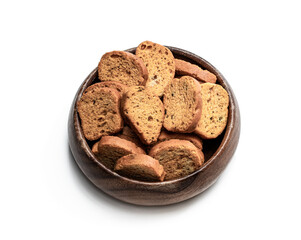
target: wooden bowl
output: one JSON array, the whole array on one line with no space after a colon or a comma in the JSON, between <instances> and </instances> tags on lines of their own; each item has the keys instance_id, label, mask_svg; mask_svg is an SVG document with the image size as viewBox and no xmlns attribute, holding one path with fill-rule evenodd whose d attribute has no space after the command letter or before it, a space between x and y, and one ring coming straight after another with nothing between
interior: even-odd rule
<instances>
[{"instance_id":1,"label":"wooden bowl","mask_svg":"<svg viewBox=\"0 0 301 240\"><path fill-rule=\"evenodd\" d=\"M240 115L237 101L229 84L219 71L208 62L197 55L181 49L173 47L168 47L172 52L176 58L180 58L200 66L204 69L208 70L217 76L217 82L225 88L229 95L229 113L227 126L222 135L213 140L204 140L204 153L206 161L200 169L193 173L185 177L179 179L155 183L138 181L121 176L107 168L100 162L96 159L91 150L92 142L88 142L84 137L76 107L76 103L81 97L85 89L90 85L98 81L97 67L91 72L80 87L75 96L70 112L68 124L69 145L75 160L79 167L89 180L101 190L111 196L122 201L134 204L147 206L156 205L166 205L180 202L196 196L211 186L216 181L231 159L236 149L238 143L240 132ZM126 51L134 53L136 48L133 48Z\"/></svg>"}]
</instances>

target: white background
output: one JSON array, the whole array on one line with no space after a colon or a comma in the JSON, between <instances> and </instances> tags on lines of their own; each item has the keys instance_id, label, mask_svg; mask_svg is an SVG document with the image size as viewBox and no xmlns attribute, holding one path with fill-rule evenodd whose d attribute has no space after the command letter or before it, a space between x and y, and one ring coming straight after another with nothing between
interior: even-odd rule
<instances>
[{"instance_id":1,"label":"white background","mask_svg":"<svg viewBox=\"0 0 301 240\"><path fill-rule=\"evenodd\" d=\"M300 26L301 18L299 1L175 1L47 1L1 1L0 6L1 35L0 40L0 129L1 162L0 169L0 239L232 239L301 239L301 210L301 158L300 154L301 118L300 70L301 42ZM186 49L206 59L221 71L233 88L240 106L242 123L241 136L237 150L230 164L217 183L206 192L186 202L166 207L138 207L115 200L99 191L82 175L69 152L67 134L67 120L70 105L78 88L87 75L96 67L101 56L107 51L122 50L136 46L145 40Z\"/></svg>"}]
</instances>

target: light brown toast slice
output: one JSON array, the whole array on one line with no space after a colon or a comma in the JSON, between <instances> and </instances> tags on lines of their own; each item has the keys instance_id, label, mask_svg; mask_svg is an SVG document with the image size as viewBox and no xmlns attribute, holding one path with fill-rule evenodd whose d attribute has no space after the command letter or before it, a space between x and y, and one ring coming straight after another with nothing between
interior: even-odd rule
<instances>
[{"instance_id":1,"label":"light brown toast slice","mask_svg":"<svg viewBox=\"0 0 301 240\"><path fill-rule=\"evenodd\" d=\"M103 82L99 82L94 84L97 85L100 87L104 87L111 88L117 90L120 95L122 96L124 92L126 92L128 90L128 86L125 85L119 82L115 81L107 81Z\"/></svg>"},{"instance_id":2,"label":"light brown toast slice","mask_svg":"<svg viewBox=\"0 0 301 240\"><path fill-rule=\"evenodd\" d=\"M170 180L180 178L188 175L192 173L200 168L204 161L204 156L201 150L199 149L189 141L183 140L172 139L172 140L165 141L157 144L150 150L149 155L154 158L158 160L161 165L163 166L166 173L165 180Z\"/></svg>"},{"instance_id":3,"label":"light brown toast slice","mask_svg":"<svg viewBox=\"0 0 301 240\"><path fill-rule=\"evenodd\" d=\"M209 83L205 83L201 85L201 95L203 104L202 107L202 114L197 126L195 133L204 139L211 139L215 138L221 134L225 128L227 123L228 115L229 97L227 92L221 85Z\"/></svg>"},{"instance_id":4,"label":"light brown toast slice","mask_svg":"<svg viewBox=\"0 0 301 240\"><path fill-rule=\"evenodd\" d=\"M99 158L98 153L98 147L99 141L97 141L97 142L93 144L92 149L91 149L93 153L96 157L97 158Z\"/></svg>"},{"instance_id":5,"label":"light brown toast slice","mask_svg":"<svg viewBox=\"0 0 301 240\"><path fill-rule=\"evenodd\" d=\"M135 87L130 87L128 91L124 94L122 101L122 113L129 126L134 130L137 135L143 143L148 145L156 142L161 130L164 116L164 109L163 104L159 97L153 95L152 93L141 86Z\"/></svg>"},{"instance_id":6,"label":"light brown toast slice","mask_svg":"<svg viewBox=\"0 0 301 240\"><path fill-rule=\"evenodd\" d=\"M97 155L99 160L109 169L113 169L115 164L118 159L129 154L145 154L145 151L132 142L115 136L105 136L103 137L102 137L98 144L98 151Z\"/></svg>"},{"instance_id":7,"label":"light brown toast slice","mask_svg":"<svg viewBox=\"0 0 301 240\"><path fill-rule=\"evenodd\" d=\"M125 125L121 133L120 132L117 136L121 138L126 140L131 141L134 143L138 146L144 149L144 146L141 141L137 135L130 127L126 126Z\"/></svg>"},{"instance_id":8,"label":"light brown toast slice","mask_svg":"<svg viewBox=\"0 0 301 240\"><path fill-rule=\"evenodd\" d=\"M97 83L88 87L85 91L80 99L77 103L77 110L79 114L84 135L88 140L96 140L103 136L113 134L119 132L123 127L123 120L120 113L120 95L115 89L100 87Z\"/></svg>"},{"instance_id":9,"label":"light brown toast slice","mask_svg":"<svg viewBox=\"0 0 301 240\"><path fill-rule=\"evenodd\" d=\"M98 74L100 81L116 81L128 86L145 85L145 83L148 78L148 74L145 65L142 60L135 55L131 53L123 51L113 51L107 53L103 55L99 63L98 68Z\"/></svg>"},{"instance_id":10,"label":"light brown toast slice","mask_svg":"<svg viewBox=\"0 0 301 240\"><path fill-rule=\"evenodd\" d=\"M165 89L163 100L165 110L165 114L163 126L169 131L176 132L188 133L194 131L201 116L201 112L202 100L200 94L200 84L193 78L189 76L184 76L179 79L175 77Z\"/></svg>"},{"instance_id":11,"label":"light brown toast slice","mask_svg":"<svg viewBox=\"0 0 301 240\"><path fill-rule=\"evenodd\" d=\"M212 73L207 70L204 70L200 67L198 65L192 64L186 61L178 59L175 59L176 73L178 75L187 75L193 77L199 81L204 82L208 82L215 83L217 79L217 77Z\"/></svg>"},{"instance_id":12,"label":"light brown toast slice","mask_svg":"<svg viewBox=\"0 0 301 240\"><path fill-rule=\"evenodd\" d=\"M145 64L148 71L148 79L145 86L151 90L154 94L160 97L162 96L165 88L174 77L175 73L175 64L174 57L171 51L167 48L159 44L154 43L149 41L144 41L137 47L136 51L136 55L143 60Z\"/></svg>"},{"instance_id":13,"label":"light brown toast slice","mask_svg":"<svg viewBox=\"0 0 301 240\"><path fill-rule=\"evenodd\" d=\"M146 181L163 181L165 174L165 172L162 165L159 164L158 160L155 159L147 155L143 154L132 154L124 156L119 159L118 159L114 168L114 170L120 174L129 178Z\"/></svg>"},{"instance_id":14,"label":"light brown toast slice","mask_svg":"<svg viewBox=\"0 0 301 240\"><path fill-rule=\"evenodd\" d=\"M185 140L189 141L195 145L195 146L201 150L203 149L203 144L202 139L200 139L197 135L193 134L189 134L177 133L169 132L165 130L162 130L158 138L158 142L161 142L173 139Z\"/></svg>"}]
</instances>

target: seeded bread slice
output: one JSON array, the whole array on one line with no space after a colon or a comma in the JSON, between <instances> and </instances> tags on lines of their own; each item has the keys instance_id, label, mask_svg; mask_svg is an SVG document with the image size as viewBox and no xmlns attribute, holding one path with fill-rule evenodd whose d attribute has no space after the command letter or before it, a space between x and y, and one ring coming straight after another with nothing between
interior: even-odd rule
<instances>
[{"instance_id":1,"label":"seeded bread slice","mask_svg":"<svg viewBox=\"0 0 301 240\"><path fill-rule=\"evenodd\" d=\"M174 77L175 73L175 64L174 57L171 51L167 48L161 45L148 41L144 41L137 47L136 51L136 55L142 59L145 64L148 71L148 79L145 86L150 89L156 95L161 97L163 94L165 88Z\"/></svg>"},{"instance_id":2,"label":"seeded bread slice","mask_svg":"<svg viewBox=\"0 0 301 240\"><path fill-rule=\"evenodd\" d=\"M229 97L227 91L220 85L210 83L206 83L201 85L201 95L203 103L202 108L202 113L201 118L198 123L195 133L205 139L210 139L215 138L221 134L226 126L228 117L228 113Z\"/></svg>"},{"instance_id":3,"label":"seeded bread slice","mask_svg":"<svg viewBox=\"0 0 301 240\"><path fill-rule=\"evenodd\" d=\"M170 180L186 176L192 173L201 167L204 161L204 156L201 150L199 149L189 141L183 140L172 139L172 140L165 141L157 144L150 150L149 155L154 158L158 160L161 165L163 166L166 173L165 180Z\"/></svg>"},{"instance_id":4,"label":"seeded bread slice","mask_svg":"<svg viewBox=\"0 0 301 240\"><path fill-rule=\"evenodd\" d=\"M128 88L129 87L119 82L115 81L107 81L103 82L95 83L95 85L98 85L100 87L104 87L111 88L117 90L120 95L122 96L124 92L126 92Z\"/></svg>"},{"instance_id":5,"label":"seeded bread slice","mask_svg":"<svg viewBox=\"0 0 301 240\"><path fill-rule=\"evenodd\" d=\"M172 80L170 84L166 87L163 100L165 111L164 123L163 124L168 131L177 132L189 133L194 131L201 116L201 112L202 100L200 96L200 84L193 78L188 76L184 76L180 78L181 79L176 78Z\"/></svg>"},{"instance_id":6,"label":"seeded bread slice","mask_svg":"<svg viewBox=\"0 0 301 240\"><path fill-rule=\"evenodd\" d=\"M103 55L99 63L98 68L98 73L100 81L116 81L128 86L145 85L145 83L148 78L148 74L145 65L142 60L133 54L128 52L120 51L113 51L107 53Z\"/></svg>"},{"instance_id":7,"label":"seeded bread slice","mask_svg":"<svg viewBox=\"0 0 301 240\"><path fill-rule=\"evenodd\" d=\"M195 146L201 150L203 149L203 143L201 139L196 135L194 134L190 134L176 133L170 132L163 130L162 130L160 135L158 139L158 142L161 142L173 139L185 140L189 141L195 145Z\"/></svg>"},{"instance_id":8,"label":"seeded bread slice","mask_svg":"<svg viewBox=\"0 0 301 240\"><path fill-rule=\"evenodd\" d=\"M163 104L159 97L153 95L152 93L141 86L135 87L130 87L128 91L124 94L122 101L122 112L126 121L135 132L143 143L148 145L156 142L161 130L164 116L164 109Z\"/></svg>"},{"instance_id":9,"label":"seeded bread slice","mask_svg":"<svg viewBox=\"0 0 301 240\"><path fill-rule=\"evenodd\" d=\"M192 64L183 60L177 59L175 59L176 73L176 74L181 75L187 75L193 77L198 80L202 82L208 82L215 83L217 79L217 77L212 73L207 70L204 70L198 66L194 64Z\"/></svg>"},{"instance_id":10,"label":"seeded bread slice","mask_svg":"<svg viewBox=\"0 0 301 240\"><path fill-rule=\"evenodd\" d=\"M108 135L119 132L123 127L123 120L120 113L120 95L115 89L100 87L97 83L88 87L83 94L81 98L77 103L77 109L81 120L81 124L83 131L85 137L89 140L96 140L103 136Z\"/></svg>"},{"instance_id":11,"label":"seeded bread slice","mask_svg":"<svg viewBox=\"0 0 301 240\"><path fill-rule=\"evenodd\" d=\"M132 142L115 136L103 136L99 142L98 147L98 159L108 168L113 170L115 164L118 159L129 154L145 154L145 151Z\"/></svg>"},{"instance_id":12,"label":"seeded bread slice","mask_svg":"<svg viewBox=\"0 0 301 240\"><path fill-rule=\"evenodd\" d=\"M139 180L150 181L163 181L165 174L165 172L162 165L159 164L158 160L155 159L147 155L143 154L132 154L125 156L117 160L114 170L116 171L120 174L127 177Z\"/></svg>"}]
</instances>

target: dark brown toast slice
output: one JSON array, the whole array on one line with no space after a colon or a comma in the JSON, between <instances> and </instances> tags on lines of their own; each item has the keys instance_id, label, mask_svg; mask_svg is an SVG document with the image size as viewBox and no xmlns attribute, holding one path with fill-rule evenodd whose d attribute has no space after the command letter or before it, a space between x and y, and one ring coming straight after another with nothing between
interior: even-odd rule
<instances>
[{"instance_id":1,"label":"dark brown toast slice","mask_svg":"<svg viewBox=\"0 0 301 240\"><path fill-rule=\"evenodd\" d=\"M188 133L194 131L201 116L202 100L200 94L200 84L193 78L189 76L184 76L179 79L175 77L165 89L163 100L165 111L165 115L163 125L168 131L177 132Z\"/></svg>"},{"instance_id":2,"label":"dark brown toast slice","mask_svg":"<svg viewBox=\"0 0 301 240\"><path fill-rule=\"evenodd\" d=\"M204 139L211 139L215 138L221 134L225 128L227 123L228 115L229 97L227 91L220 85L209 83L201 84L201 95L203 104L202 107L202 114L197 126L195 133Z\"/></svg>"},{"instance_id":3,"label":"dark brown toast slice","mask_svg":"<svg viewBox=\"0 0 301 240\"><path fill-rule=\"evenodd\" d=\"M163 181L165 174L165 172L162 165L159 164L158 160L155 159L147 155L143 154L132 154L124 156L119 159L118 159L114 168L114 170L120 174L129 178L146 181Z\"/></svg>"},{"instance_id":4,"label":"dark brown toast slice","mask_svg":"<svg viewBox=\"0 0 301 240\"><path fill-rule=\"evenodd\" d=\"M204 156L201 150L199 149L189 141L183 140L172 139L172 140L165 141L157 144L150 150L149 155L154 158L158 160L161 165L163 166L166 173L165 180L170 180L175 179L186 176L192 173L200 168L204 161Z\"/></svg>"},{"instance_id":5,"label":"dark brown toast slice","mask_svg":"<svg viewBox=\"0 0 301 240\"><path fill-rule=\"evenodd\" d=\"M217 79L217 77L212 73L207 70L204 70L200 67L194 64L192 64L186 61L178 59L175 59L176 73L178 75L187 75L193 77L199 81L204 82L208 82L215 83Z\"/></svg>"},{"instance_id":6,"label":"dark brown toast slice","mask_svg":"<svg viewBox=\"0 0 301 240\"><path fill-rule=\"evenodd\" d=\"M102 137L98 144L98 151L97 155L99 160L109 169L113 169L115 164L118 159L129 154L145 154L145 151L132 142L115 136L105 136L103 137Z\"/></svg>"},{"instance_id":7,"label":"dark brown toast slice","mask_svg":"<svg viewBox=\"0 0 301 240\"><path fill-rule=\"evenodd\" d=\"M145 86L151 90L154 94L161 97L163 94L165 88L174 77L175 73L175 64L174 57L171 51L167 48L159 44L154 43L149 41L144 41L137 47L136 51L136 55L143 60L145 64L148 71L148 79Z\"/></svg>"},{"instance_id":8,"label":"dark brown toast slice","mask_svg":"<svg viewBox=\"0 0 301 240\"><path fill-rule=\"evenodd\" d=\"M135 55L131 53L123 51L113 51L107 53L103 55L99 63L98 68L98 74L100 81L116 81L128 86L145 85L145 83L148 78L148 74L145 65L142 60Z\"/></svg>"},{"instance_id":9,"label":"dark brown toast slice","mask_svg":"<svg viewBox=\"0 0 301 240\"><path fill-rule=\"evenodd\" d=\"M113 134L119 132L123 127L123 120L120 113L120 94L114 89L103 87L99 87L98 83L88 87L85 91L80 99L77 103L77 110L79 114L84 135L88 140L96 140L103 136Z\"/></svg>"}]
</instances>

